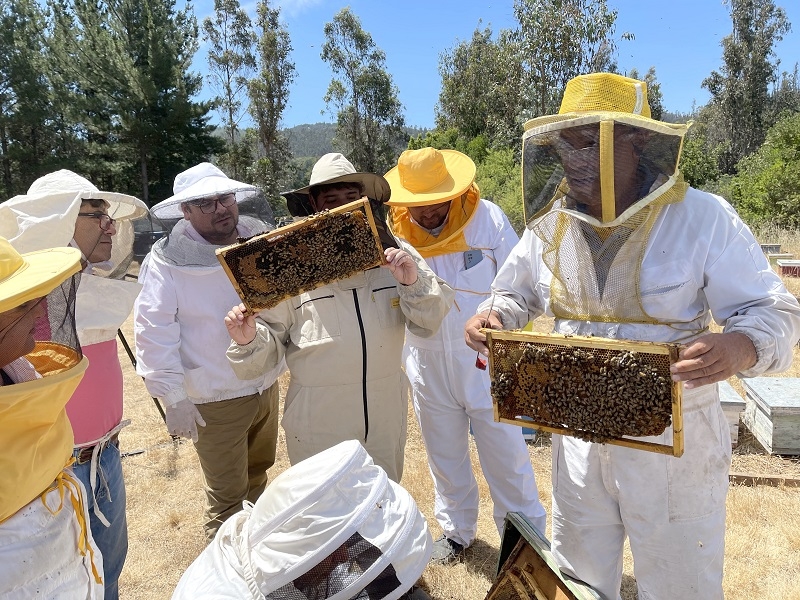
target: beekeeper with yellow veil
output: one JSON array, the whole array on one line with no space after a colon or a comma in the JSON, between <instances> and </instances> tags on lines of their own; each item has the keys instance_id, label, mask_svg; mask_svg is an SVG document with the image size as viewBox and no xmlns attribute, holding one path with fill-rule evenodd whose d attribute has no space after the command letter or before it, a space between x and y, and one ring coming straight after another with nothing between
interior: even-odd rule
<instances>
[{"instance_id":1,"label":"beekeeper with yellow veil","mask_svg":"<svg viewBox=\"0 0 800 600\"><path fill-rule=\"evenodd\" d=\"M103 598L102 559L94 544L90 529L85 490L71 470L73 437L65 406L87 368L87 360L81 355L74 324L75 294L81 257L80 251L74 248L54 248L20 255L4 238L0 238L0 405L0 436L4 447L0 459L0 597L13 599L46 598Z\"/></svg>"},{"instance_id":2,"label":"beekeeper with yellow veil","mask_svg":"<svg viewBox=\"0 0 800 600\"><path fill-rule=\"evenodd\" d=\"M585 581L607 598L620 598L623 543L629 537L640 599L721 599L726 498L731 447L716 383L734 375L753 376L785 370L792 362L792 348L800 335L800 307L771 268L746 225L723 198L688 187L677 167L686 126L661 123L650 118L646 83L607 72L578 76L567 84L559 114L526 122L523 138L523 192L528 228L493 283L494 305L484 302L464 329L468 345L487 354L481 327L514 329L545 313L554 315L557 333L635 340L683 343L679 359L672 367L673 379L684 382L683 413L685 452L680 458L617 446L591 443L567 436L553 435L552 550L562 570ZM661 435L643 439L671 445L671 426ZM720 333L708 333L712 318L725 329Z\"/></svg>"}]
</instances>

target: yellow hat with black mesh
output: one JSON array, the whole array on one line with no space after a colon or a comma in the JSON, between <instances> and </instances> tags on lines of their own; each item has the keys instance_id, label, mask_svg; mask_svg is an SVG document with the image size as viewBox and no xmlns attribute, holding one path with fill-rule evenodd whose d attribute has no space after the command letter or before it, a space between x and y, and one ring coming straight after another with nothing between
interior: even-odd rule
<instances>
[{"instance_id":1,"label":"yellow hat with black mesh","mask_svg":"<svg viewBox=\"0 0 800 600\"><path fill-rule=\"evenodd\" d=\"M8 311L31 300L45 296L71 276L80 270L81 253L78 249L70 247L55 248L22 254L18 253L5 238L0 238L0 313Z\"/></svg>"},{"instance_id":2,"label":"yellow hat with black mesh","mask_svg":"<svg viewBox=\"0 0 800 600\"><path fill-rule=\"evenodd\" d=\"M523 191L526 219L529 224L548 210L561 198L560 209L573 210L576 216L594 225L607 226L619 224L646 205L658 198L667 202L679 200L685 190L681 183L675 190L676 194L665 195L679 180L678 164L684 136L690 125L665 123L651 118L646 82L611 73L593 73L576 77L568 82L558 114L538 117L525 122L523 138Z\"/></svg>"}]
</instances>

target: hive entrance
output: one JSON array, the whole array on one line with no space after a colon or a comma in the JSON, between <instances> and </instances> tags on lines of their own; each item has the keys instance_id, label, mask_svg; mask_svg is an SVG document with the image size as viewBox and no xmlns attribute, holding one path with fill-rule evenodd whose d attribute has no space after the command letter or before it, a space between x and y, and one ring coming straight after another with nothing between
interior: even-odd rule
<instances>
[{"instance_id":1,"label":"hive entrance","mask_svg":"<svg viewBox=\"0 0 800 600\"><path fill-rule=\"evenodd\" d=\"M592 442L618 444L681 456L683 450L680 384L672 382L668 366L677 359L677 345L523 332L487 331L490 359L491 387L496 418L501 421L569 435ZM672 446L626 438L661 435L670 424L674 425Z\"/></svg>"},{"instance_id":2,"label":"hive entrance","mask_svg":"<svg viewBox=\"0 0 800 600\"><path fill-rule=\"evenodd\" d=\"M323 211L303 220L217 251L218 257L244 304L253 312L273 307L283 300L350 276L356 273L383 264L383 252L368 201L364 199L329 211Z\"/></svg>"}]
</instances>

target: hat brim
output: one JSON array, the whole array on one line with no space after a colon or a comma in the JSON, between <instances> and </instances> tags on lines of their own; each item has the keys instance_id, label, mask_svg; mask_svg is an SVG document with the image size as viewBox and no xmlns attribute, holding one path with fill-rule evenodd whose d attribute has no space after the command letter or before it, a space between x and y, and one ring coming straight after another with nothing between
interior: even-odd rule
<instances>
[{"instance_id":1,"label":"hat brim","mask_svg":"<svg viewBox=\"0 0 800 600\"><path fill-rule=\"evenodd\" d=\"M682 135L691 127L692 122L681 124L658 121L648 117L624 112L602 111L586 111L542 116L530 120L525 123L523 128L526 135L533 135L581 125L611 120L669 135Z\"/></svg>"},{"instance_id":2,"label":"hat brim","mask_svg":"<svg viewBox=\"0 0 800 600\"><path fill-rule=\"evenodd\" d=\"M81 254L78 249L70 247L62 247L43 250L22 254L24 264L15 272L0 282L0 313L11 310L31 300L45 296L75 273L79 272L81 268Z\"/></svg>"},{"instance_id":3,"label":"hat brim","mask_svg":"<svg viewBox=\"0 0 800 600\"><path fill-rule=\"evenodd\" d=\"M435 187L423 192L413 192L404 187L400 179L399 169L397 165L385 174L385 179L389 182L392 192L391 200L386 203L391 206L413 207L437 204L460 196L467 191L474 182L476 173L475 163L467 156L454 150L439 150L442 155L449 175L445 180Z\"/></svg>"},{"instance_id":4,"label":"hat brim","mask_svg":"<svg viewBox=\"0 0 800 600\"><path fill-rule=\"evenodd\" d=\"M112 192L98 191L100 192L81 192L80 197L82 201L86 199L102 199L109 203L108 214L117 221L133 220L145 216L148 212L147 206L143 201L136 197L124 194Z\"/></svg>"},{"instance_id":5,"label":"hat brim","mask_svg":"<svg viewBox=\"0 0 800 600\"><path fill-rule=\"evenodd\" d=\"M202 179L178 193L154 205L150 210L153 215L160 219L175 219L183 217L183 212L180 206L183 203L224 194L237 193L237 203L243 199L238 193L243 192L255 192L259 190L256 186L219 176L209 176Z\"/></svg>"},{"instance_id":6,"label":"hat brim","mask_svg":"<svg viewBox=\"0 0 800 600\"><path fill-rule=\"evenodd\" d=\"M340 176L290 191L280 194L286 199L289 212L294 216L308 216L314 212L309 196L311 187L326 185L344 182L360 183L364 188L364 195L381 203L386 203L391 197L392 189L384 177L370 173L357 172Z\"/></svg>"}]
</instances>

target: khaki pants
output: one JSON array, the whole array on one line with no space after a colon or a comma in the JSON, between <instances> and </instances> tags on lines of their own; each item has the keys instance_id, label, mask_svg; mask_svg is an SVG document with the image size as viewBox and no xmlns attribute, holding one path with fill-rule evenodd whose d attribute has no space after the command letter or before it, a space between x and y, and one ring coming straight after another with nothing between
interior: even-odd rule
<instances>
[{"instance_id":1,"label":"khaki pants","mask_svg":"<svg viewBox=\"0 0 800 600\"><path fill-rule=\"evenodd\" d=\"M195 405L206 423L206 427L198 427L198 440L195 445L203 473L207 500L204 528L208 542L212 540L222 522L241 509L244 499L254 503L266 486L268 469L274 464L276 452L278 416L279 386L277 381L262 393L227 400Z\"/></svg>"}]
</instances>

